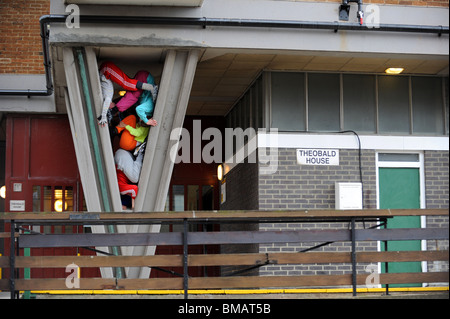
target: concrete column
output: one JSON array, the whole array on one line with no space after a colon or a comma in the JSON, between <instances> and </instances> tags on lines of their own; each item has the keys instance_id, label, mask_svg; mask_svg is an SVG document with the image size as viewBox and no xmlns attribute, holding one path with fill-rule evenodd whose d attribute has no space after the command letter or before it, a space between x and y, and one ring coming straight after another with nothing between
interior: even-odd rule
<instances>
[{"instance_id":1,"label":"concrete column","mask_svg":"<svg viewBox=\"0 0 450 319\"><path fill-rule=\"evenodd\" d=\"M174 163L170 158L170 150L178 141L169 139L173 129L182 127L191 90L194 76L200 52L198 50L184 51L170 50L167 54L164 65L157 101L153 118L158 122L158 126L150 128L139 184L139 191L135 203L135 211L163 211L167 196ZM150 269L143 267L135 267L128 270L127 277L132 278L149 278ZM156 247L151 245L144 247L133 247L132 255L138 256L154 254ZM134 227L129 231L142 232L159 232L161 225L140 225Z\"/></svg>"},{"instance_id":2,"label":"concrete column","mask_svg":"<svg viewBox=\"0 0 450 319\"><path fill-rule=\"evenodd\" d=\"M93 50L79 50L83 56L83 66L72 48L64 48L63 53L64 67L66 76L67 86L65 97L68 115L81 179L88 211L92 212L113 211L122 211L115 168L109 136L108 129L99 127L97 123L96 115L101 104L101 95L97 64ZM117 232L113 226L92 226L93 232L98 233L106 233ZM117 255L121 254L119 247L96 247L97 249ZM101 268L102 278L113 278L113 273L111 268ZM122 270L118 269L116 276L121 277Z\"/></svg>"},{"instance_id":3,"label":"concrete column","mask_svg":"<svg viewBox=\"0 0 450 319\"><path fill-rule=\"evenodd\" d=\"M113 211L118 212L122 211L115 166L108 128L98 126L96 119L102 108L102 97L95 52L90 48L75 50L71 48L64 48L63 55L67 84L66 103L82 182L88 210L92 212ZM139 190L134 211L163 211L166 200L174 163L170 158L170 149L178 143L178 139L170 139L173 129L182 127L200 51L196 50L169 50L166 57L153 118L157 119L158 125L150 129L139 184ZM98 233L115 232L159 232L161 225L134 225L117 227L105 226L94 226L93 231ZM118 251L104 247L100 249L118 254L140 256L154 254L156 246L135 247L123 247ZM126 277L131 278L148 278L151 270L147 267L125 268ZM112 270L106 268L102 270L102 277L112 277Z\"/></svg>"}]
</instances>

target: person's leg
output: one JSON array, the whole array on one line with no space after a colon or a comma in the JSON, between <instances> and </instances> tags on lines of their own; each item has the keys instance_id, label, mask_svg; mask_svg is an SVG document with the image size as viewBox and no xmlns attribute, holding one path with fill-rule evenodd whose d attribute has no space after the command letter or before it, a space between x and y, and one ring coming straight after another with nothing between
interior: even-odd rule
<instances>
[{"instance_id":1,"label":"person's leg","mask_svg":"<svg viewBox=\"0 0 450 319\"><path fill-rule=\"evenodd\" d=\"M142 167L143 162L144 154L143 152L139 152L136 158L133 163L132 170L132 174L130 174L132 178L129 177L130 180L135 182L136 184L139 180L140 174Z\"/></svg>"},{"instance_id":2,"label":"person's leg","mask_svg":"<svg viewBox=\"0 0 450 319\"><path fill-rule=\"evenodd\" d=\"M115 156L115 162L118 169L123 171L127 178L133 183L138 183L142 166L144 156L143 152L139 152L138 156L134 159L131 153L127 151L122 149L117 149Z\"/></svg>"},{"instance_id":3,"label":"person's leg","mask_svg":"<svg viewBox=\"0 0 450 319\"><path fill-rule=\"evenodd\" d=\"M107 114L108 111L112 102L114 91L112 82L103 75L101 75L100 79L101 87L102 91L103 103L101 116L99 122L99 124L103 126L104 125L108 123Z\"/></svg>"},{"instance_id":4,"label":"person's leg","mask_svg":"<svg viewBox=\"0 0 450 319\"><path fill-rule=\"evenodd\" d=\"M138 82L138 81L134 79L130 79L122 70L113 63L111 62L104 62L100 67L100 73L104 74L107 79L110 79L119 85L126 90L131 91L137 91L138 89L136 86Z\"/></svg>"},{"instance_id":5,"label":"person's leg","mask_svg":"<svg viewBox=\"0 0 450 319\"><path fill-rule=\"evenodd\" d=\"M128 91L136 91L140 89L150 91L154 93L155 89L154 85L153 85L129 78L121 69L111 62L104 62L100 67L100 73L105 74L106 78L110 79L119 85L123 88Z\"/></svg>"}]
</instances>

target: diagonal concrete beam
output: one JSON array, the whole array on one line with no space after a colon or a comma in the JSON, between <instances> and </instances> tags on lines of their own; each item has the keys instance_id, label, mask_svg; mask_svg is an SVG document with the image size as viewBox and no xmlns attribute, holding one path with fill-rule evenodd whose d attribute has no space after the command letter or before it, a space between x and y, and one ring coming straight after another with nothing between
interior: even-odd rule
<instances>
[{"instance_id":1,"label":"diagonal concrete beam","mask_svg":"<svg viewBox=\"0 0 450 319\"><path fill-rule=\"evenodd\" d=\"M94 50L90 48L63 48L63 57L67 83L66 103L82 182L88 210L92 212L111 211L122 211L115 166L108 128L98 127L96 118L101 112L102 100L97 61ZM135 203L135 211L163 211L165 204L174 164L170 157L170 151L178 142L178 136L171 135L174 130L182 127L191 90L197 64L200 54L200 50L169 50L166 57L154 114L154 118L158 121L158 125L151 128L148 139L139 184L139 191ZM95 226L93 230L98 233L125 232L159 232L161 225L133 225L131 226ZM154 254L156 246L123 247L117 251L102 246L102 250L118 254L139 256ZM131 278L148 278L150 274L150 267L133 267L125 269L126 277ZM111 268L102 268L102 277L112 277L113 273ZM116 276L122 277L117 274L121 269L116 269Z\"/></svg>"},{"instance_id":2,"label":"diagonal concrete beam","mask_svg":"<svg viewBox=\"0 0 450 319\"><path fill-rule=\"evenodd\" d=\"M169 50L166 57L160 85L154 116L158 123L156 127L151 127L148 139L139 184L139 191L135 201L135 211L163 211L165 205L174 164L170 157L170 151L173 146L178 143L178 138L171 141L171 134L174 129L182 127L191 90L200 51L196 50L185 51ZM130 278L148 278L151 270L147 267L132 267L126 275ZM156 246L135 246L132 251L132 255L138 256L154 254ZM142 232L159 232L161 225L138 225L131 231Z\"/></svg>"},{"instance_id":3,"label":"diagonal concrete beam","mask_svg":"<svg viewBox=\"0 0 450 319\"><path fill-rule=\"evenodd\" d=\"M93 51L80 48L76 50L68 47L63 49L63 58L67 84L66 95L66 105L76 153L78 165L88 211L94 212L107 211L121 211L121 205L111 145L109 138L109 133L98 127L96 117L98 106L101 102L101 94L99 82L97 63ZM117 232L113 225L107 226L93 226L93 232L98 233L106 233ZM118 247L97 247L97 249L118 255L122 253ZM103 278L113 278L113 273L111 268L101 268ZM116 277L122 277L123 272L119 267L116 271Z\"/></svg>"}]
</instances>

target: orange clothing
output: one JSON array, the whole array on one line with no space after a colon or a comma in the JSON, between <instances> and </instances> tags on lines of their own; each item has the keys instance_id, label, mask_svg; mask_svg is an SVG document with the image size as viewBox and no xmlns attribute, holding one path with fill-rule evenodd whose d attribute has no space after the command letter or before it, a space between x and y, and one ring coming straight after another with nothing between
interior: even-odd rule
<instances>
[{"instance_id":1,"label":"orange clothing","mask_svg":"<svg viewBox=\"0 0 450 319\"><path fill-rule=\"evenodd\" d=\"M117 127L117 129L119 133L123 131L122 136L121 134L119 145L122 149L130 151L135 149L137 145L137 141L136 141L134 136L127 130L123 127ZM136 127L136 118L134 115L130 115L125 118L124 118L122 122L134 128Z\"/></svg>"}]
</instances>

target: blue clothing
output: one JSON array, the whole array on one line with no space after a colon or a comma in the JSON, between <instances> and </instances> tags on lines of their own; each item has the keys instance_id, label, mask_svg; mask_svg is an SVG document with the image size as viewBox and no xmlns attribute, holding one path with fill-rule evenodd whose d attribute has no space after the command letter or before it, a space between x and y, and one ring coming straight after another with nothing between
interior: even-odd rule
<instances>
[{"instance_id":1,"label":"blue clothing","mask_svg":"<svg viewBox=\"0 0 450 319\"><path fill-rule=\"evenodd\" d=\"M151 119L153 115L154 109L154 104L155 102L150 91L143 91L143 92L139 98L138 104L139 102L139 104L136 108L136 112L140 119L145 123L147 123L149 119ZM150 73L147 78L147 83L154 85L155 85L155 82L153 77Z\"/></svg>"}]
</instances>

